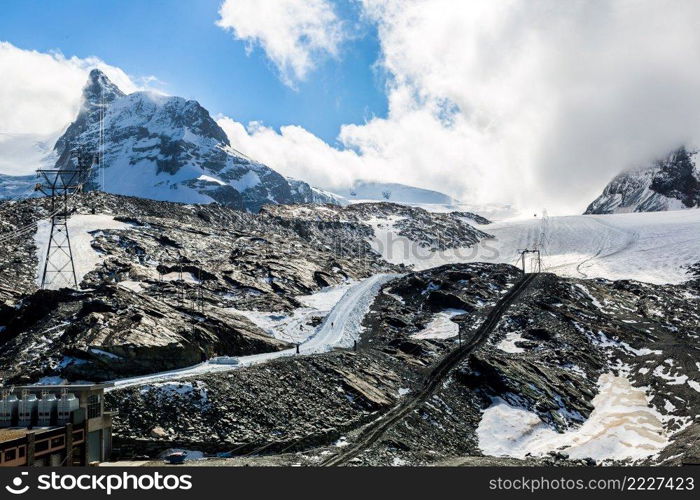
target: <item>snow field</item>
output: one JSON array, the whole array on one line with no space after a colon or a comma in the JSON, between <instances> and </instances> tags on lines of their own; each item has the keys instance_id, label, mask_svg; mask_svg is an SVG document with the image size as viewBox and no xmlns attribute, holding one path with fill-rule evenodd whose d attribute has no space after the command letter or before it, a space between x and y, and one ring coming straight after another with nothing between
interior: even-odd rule
<instances>
[{"instance_id":1,"label":"snow field","mask_svg":"<svg viewBox=\"0 0 700 500\"><path fill-rule=\"evenodd\" d=\"M130 227L128 224L114 220L113 216L83 214L70 217L67 223L75 268L78 284L85 275L94 269L101 263L102 257L92 248L91 244L94 238L93 233L100 230L123 229ZM34 239L37 250L38 263L36 276L36 284L40 285L49 242L51 223L49 219L38 221L38 227ZM50 289L56 289L66 286L73 287L74 283L56 279L46 287ZM59 251L55 254L58 265L68 262L68 257ZM50 273L46 279L52 279Z\"/></svg>"},{"instance_id":2,"label":"snow field","mask_svg":"<svg viewBox=\"0 0 700 500\"><path fill-rule=\"evenodd\" d=\"M422 330L411 335L412 338L421 339L445 339L454 337L459 334L459 325L451 320L458 315L468 312L460 309L447 309L434 315L429 324Z\"/></svg>"},{"instance_id":3,"label":"snow field","mask_svg":"<svg viewBox=\"0 0 700 500\"><path fill-rule=\"evenodd\" d=\"M662 415L650 406L644 389L634 388L626 377L616 377L612 374L604 374L598 379L599 393L592 401L594 409L587 420L579 427L559 434L542 421L536 414L525 409L512 406L501 398L495 398L491 406L485 410L476 432L481 450L487 455L523 458L528 454L539 456L545 455L551 451L561 450L574 459L590 457L597 460L614 459L640 459L656 454L669 443L664 431Z\"/></svg>"},{"instance_id":4,"label":"snow field","mask_svg":"<svg viewBox=\"0 0 700 500\"><path fill-rule=\"evenodd\" d=\"M622 279L632 279L656 284L679 283L689 279L684 266L700 261L700 209L663 212L598 215L566 216L505 221L482 226L472 224L493 235L494 239L485 239L471 247L457 248L434 252L399 234L394 226L400 218L395 217L370 219L367 223L374 229L374 236L369 243L389 263L409 265L418 271L446 264L469 262L488 262L520 265L520 251L525 248L541 250L544 271L553 272L564 277ZM528 271L534 263L526 258Z\"/></svg>"}]
</instances>

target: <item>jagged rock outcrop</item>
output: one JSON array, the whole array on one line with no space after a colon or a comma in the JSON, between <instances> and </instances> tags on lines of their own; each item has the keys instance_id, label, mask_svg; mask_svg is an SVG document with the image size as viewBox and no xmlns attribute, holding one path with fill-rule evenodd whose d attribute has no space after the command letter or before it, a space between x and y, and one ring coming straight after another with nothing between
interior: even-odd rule
<instances>
[{"instance_id":1,"label":"jagged rock outcrop","mask_svg":"<svg viewBox=\"0 0 700 500\"><path fill-rule=\"evenodd\" d=\"M499 464L514 460L483 457L476 431L484 411L496 398L537 415L546 426L559 431L572 431L591 415L598 377L609 372L627 378L634 387L645 388L651 404L663 417L663 427L671 440L668 450L651 461L687 462L697 450L693 448L700 394L694 387L700 377L695 344L700 296L686 285L648 285L632 281L580 280L541 275L506 312L488 339L450 373L427 401L394 425L350 464L381 465L446 463ZM211 451L230 451L233 457L261 449L272 465L278 452L277 463L315 464L354 440L365 422L376 418L420 387L427 372L447 353L457 348L460 342L468 342L491 309L519 277L519 270L509 265L468 264L447 266L405 275L386 284L366 316L359 351L279 359L271 363L215 375L112 391L107 402L120 410L114 433L126 456L143 453L154 455L175 443L180 446ZM533 465L593 465L596 460L568 458L566 451L554 450L547 456L527 458L518 463ZM437 320L449 306L462 308L449 314L458 329L446 331ZM156 425L167 431L167 437L150 435Z\"/></svg>"},{"instance_id":2,"label":"jagged rock outcrop","mask_svg":"<svg viewBox=\"0 0 700 500\"><path fill-rule=\"evenodd\" d=\"M75 243L87 229L73 225L83 217L119 221L121 229L102 229L99 224L89 231L90 248L73 247L78 260L91 260L100 255L99 264L79 278L83 291L36 291L41 254L35 243L33 221L47 217L49 200L41 198L6 203L8 216L0 222L2 234L11 234L24 227L30 228L0 247L0 265L6 271L0 274L0 370L2 379L35 381L46 375L76 380L103 380L188 366L215 356L233 356L278 350L286 345L258 328L237 312L255 310L286 315L303 306L295 297L396 268L372 252L366 240L372 230L354 222L291 221L264 214L251 214L212 204L195 206L91 192L74 198L75 212L69 221ZM86 312L79 304L89 304L97 309ZM109 354L94 356L95 349ZM78 362L63 362L72 357Z\"/></svg>"},{"instance_id":3,"label":"jagged rock outcrop","mask_svg":"<svg viewBox=\"0 0 700 500\"><path fill-rule=\"evenodd\" d=\"M264 447L270 453L283 451L290 452L335 442L348 430L362 424L397 401L401 369L400 365L388 366L365 354L347 352L311 357L304 356L273 361L263 366L255 366L220 376L152 384L115 391L108 394L107 404L121 410L115 417L115 444L123 455L151 453L155 455L173 445L215 452L235 451L240 455ZM164 435L154 437L151 432L156 426L164 429Z\"/></svg>"},{"instance_id":4,"label":"jagged rock outcrop","mask_svg":"<svg viewBox=\"0 0 700 500\"><path fill-rule=\"evenodd\" d=\"M309 206L267 206L262 212L278 218L289 220L333 222L361 224L372 228L376 234L376 227L387 228L399 235L415 242L422 247L437 250L471 246L483 239L492 237L466 222L465 218L474 219L461 212L443 213L430 212L421 208L386 202L358 203L342 207L333 205ZM486 219L480 217L478 223L485 223Z\"/></svg>"},{"instance_id":5,"label":"jagged rock outcrop","mask_svg":"<svg viewBox=\"0 0 700 500\"><path fill-rule=\"evenodd\" d=\"M26 298L12 317L5 323L0 350L3 383L33 382L47 376L76 380L99 381L190 366L215 356L236 356L281 350L289 345L271 337L243 317L223 310L201 312L186 303L167 301L136 294L117 285L104 285L93 291L83 292L67 290L41 290Z\"/></svg>"}]
</instances>

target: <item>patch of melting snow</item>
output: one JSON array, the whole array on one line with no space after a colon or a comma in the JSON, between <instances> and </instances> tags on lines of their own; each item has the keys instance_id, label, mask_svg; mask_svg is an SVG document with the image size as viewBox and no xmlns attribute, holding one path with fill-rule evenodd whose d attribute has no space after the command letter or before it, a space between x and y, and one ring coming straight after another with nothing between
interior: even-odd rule
<instances>
[{"instance_id":1,"label":"patch of melting snow","mask_svg":"<svg viewBox=\"0 0 700 500\"><path fill-rule=\"evenodd\" d=\"M575 286L581 290L582 290L585 295L591 300L594 306L601 310L604 310L604 306L594 297L584 285L580 284L576 284Z\"/></svg>"},{"instance_id":2,"label":"patch of melting snow","mask_svg":"<svg viewBox=\"0 0 700 500\"><path fill-rule=\"evenodd\" d=\"M524 341L527 340L522 337L522 333L523 332L519 331L507 333L504 339L499 342L496 346L496 348L502 351L510 353L522 353L526 351L522 348L517 346L516 343L520 341Z\"/></svg>"},{"instance_id":3,"label":"patch of melting snow","mask_svg":"<svg viewBox=\"0 0 700 500\"><path fill-rule=\"evenodd\" d=\"M666 381L668 385L681 385L685 384L689 380L687 376L683 374L675 374L675 375L671 373L673 364L673 360L665 360L670 366L666 372L663 364L657 366L653 371L653 375ZM672 361L669 363L667 362Z\"/></svg>"},{"instance_id":4,"label":"patch of melting snow","mask_svg":"<svg viewBox=\"0 0 700 500\"><path fill-rule=\"evenodd\" d=\"M164 274L161 277L163 281L178 281L181 279L185 282L192 283L196 283L194 284L201 282L190 272L184 272L180 273L176 271Z\"/></svg>"},{"instance_id":5,"label":"patch of melting snow","mask_svg":"<svg viewBox=\"0 0 700 500\"><path fill-rule=\"evenodd\" d=\"M604 332L598 330L597 337L593 339L600 347L621 348L635 356L656 355L661 355L662 351L658 350L654 350L647 348L634 348L625 342L608 338Z\"/></svg>"},{"instance_id":6,"label":"patch of melting snow","mask_svg":"<svg viewBox=\"0 0 700 500\"><path fill-rule=\"evenodd\" d=\"M656 454L669 443L662 425L663 416L650 406L644 389L633 388L626 377L616 377L612 374L604 374L598 379L599 393L592 401L594 409L587 420L578 428L559 434L542 421L536 414L525 409L512 406L500 398L494 399L493 404L485 410L477 430L480 448L486 455L524 458L527 454L544 455L551 451L562 450L575 459L590 457L597 460L614 459L640 459Z\"/></svg>"},{"instance_id":7,"label":"patch of melting snow","mask_svg":"<svg viewBox=\"0 0 700 500\"><path fill-rule=\"evenodd\" d=\"M104 230L116 230L130 228L129 224L114 220L114 216L104 215L81 214L71 216L67 222L69 230L72 253L74 258L76 275L78 282L82 281L83 277L101 263L103 258L92 246L92 240ZM50 233L50 219L39 220L34 238L38 260L36 283L40 285L45 258L48 248ZM46 288L55 289L66 286L67 282L57 282L48 284ZM55 263L58 267L69 262L66 257L58 259Z\"/></svg>"},{"instance_id":8,"label":"patch of melting snow","mask_svg":"<svg viewBox=\"0 0 700 500\"><path fill-rule=\"evenodd\" d=\"M429 324L422 330L411 335L410 338L423 339L444 339L453 337L459 335L459 325L451 320L458 315L466 313L466 310L456 309L447 309L434 315Z\"/></svg>"}]
</instances>

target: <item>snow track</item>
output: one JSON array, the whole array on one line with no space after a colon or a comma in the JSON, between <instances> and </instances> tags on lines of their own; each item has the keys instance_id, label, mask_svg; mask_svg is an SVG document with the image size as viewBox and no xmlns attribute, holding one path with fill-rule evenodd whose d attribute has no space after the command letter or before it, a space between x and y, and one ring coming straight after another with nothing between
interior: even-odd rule
<instances>
[{"instance_id":1,"label":"snow track","mask_svg":"<svg viewBox=\"0 0 700 500\"><path fill-rule=\"evenodd\" d=\"M352 347L355 340L359 340L359 335L362 329L361 324L373 301L382 286L389 281L401 275L398 274L379 274L366 279L348 290L319 327L317 333L306 342L300 346L301 353L306 354L327 351L334 347Z\"/></svg>"},{"instance_id":2,"label":"snow track","mask_svg":"<svg viewBox=\"0 0 700 500\"><path fill-rule=\"evenodd\" d=\"M315 354L325 352L337 347L352 347L354 340L358 339L362 328L361 323L383 284L399 276L398 274L378 274L364 280L348 289L335 306L313 336L299 347L300 354ZM112 381L114 385L110 390L157 382L161 382L212 373L224 372L286 356L296 355L296 348L279 351L246 356L217 358L189 367L142 376L126 378Z\"/></svg>"}]
</instances>

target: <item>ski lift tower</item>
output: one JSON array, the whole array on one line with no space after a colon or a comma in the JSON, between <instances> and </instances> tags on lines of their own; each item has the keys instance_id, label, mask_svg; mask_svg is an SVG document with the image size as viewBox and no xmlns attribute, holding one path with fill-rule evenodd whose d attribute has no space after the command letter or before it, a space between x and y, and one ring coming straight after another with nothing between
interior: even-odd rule
<instances>
[{"instance_id":1,"label":"ski lift tower","mask_svg":"<svg viewBox=\"0 0 700 500\"><path fill-rule=\"evenodd\" d=\"M526 266L526 254L533 254L534 258L534 265L531 261L531 269L536 273L542 273L541 256L540 249L525 249L523 250L518 250L521 256L523 273L527 273Z\"/></svg>"},{"instance_id":2,"label":"ski lift tower","mask_svg":"<svg viewBox=\"0 0 700 500\"><path fill-rule=\"evenodd\" d=\"M72 194L81 193L91 168L92 157L76 151L72 156L77 157L77 168L48 170L37 170L37 175L43 180L36 185L35 189L50 197L51 226L49 235L48 246L41 277L41 288L43 289L52 284L64 284L68 286L78 286L67 221L70 215L69 201Z\"/></svg>"}]
</instances>

